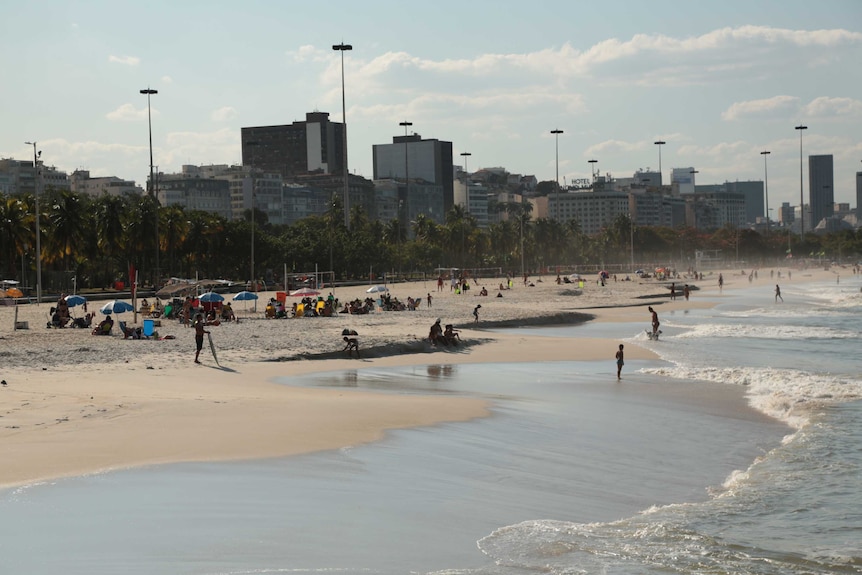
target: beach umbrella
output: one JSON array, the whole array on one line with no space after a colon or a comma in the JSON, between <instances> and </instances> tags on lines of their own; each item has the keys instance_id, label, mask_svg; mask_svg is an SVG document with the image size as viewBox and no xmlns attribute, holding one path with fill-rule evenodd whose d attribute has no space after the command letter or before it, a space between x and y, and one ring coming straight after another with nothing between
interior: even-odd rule
<instances>
[{"instance_id":1,"label":"beach umbrella","mask_svg":"<svg viewBox=\"0 0 862 575\"><path fill-rule=\"evenodd\" d=\"M24 297L23 293L20 289L13 287L6 289L5 293L7 297L18 298Z\"/></svg>"},{"instance_id":2,"label":"beach umbrella","mask_svg":"<svg viewBox=\"0 0 862 575\"><path fill-rule=\"evenodd\" d=\"M241 291L236 294L232 299L236 301L243 301L256 300L258 299L258 295L252 292L246 291Z\"/></svg>"},{"instance_id":3,"label":"beach umbrella","mask_svg":"<svg viewBox=\"0 0 862 575\"><path fill-rule=\"evenodd\" d=\"M376 285L366 290L366 293L377 293L388 292L389 290L386 286L380 285Z\"/></svg>"},{"instance_id":4,"label":"beach umbrella","mask_svg":"<svg viewBox=\"0 0 862 575\"><path fill-rule=\"evenodd\" d=\"M309 296L319 295L320 292L310 288L305 287L296 290L292 292L290 292L290 296L300 297Z\"/></svg>"},{"instance_id":5,"label":"beach umbrella","mask_svg":"<svg viewBox=\"0 0 862 575\"><path fill-rule=\"evenodd\" d=\"M207 292L200 295L198 299L202 302L222 302L224 299L224 297L214 292Z\"/></svg>"},{"instance_id":6,"label":"beach umbrella","mask_svg":"<svg viewBox=\"0 0 862 575\"><path fill-rule=\"evenodd\" d=\"M100 312L106 315L110 315L112 313L116 313L118 314L135 311L132 305L126 302L118 300L112 300L104 305L100 308Z\"/></svg>"},{"instance_id":7,"label":"beach umbrella","mask_svg":"<svg viewBox=\"0 0 862 575\"><path fill-rule=\"evenodd\" d=\"M87 301L85 297L78 295L69 295L65 297L66 302L69 307L74 307L85 304Z\"/></svg>"}]
</instances>

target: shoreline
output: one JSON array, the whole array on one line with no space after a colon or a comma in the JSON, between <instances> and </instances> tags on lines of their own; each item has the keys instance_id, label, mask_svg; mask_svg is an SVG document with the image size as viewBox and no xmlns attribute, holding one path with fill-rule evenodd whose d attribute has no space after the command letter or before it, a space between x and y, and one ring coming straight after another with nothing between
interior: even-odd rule
<instances>
[{"instance_id":1,"label":"shoreline","mask_svg":"<svg viewBox=\"0 0 862 575\"><path fill-rule=\"evenodd\" d=\"M83 330L9 330L11 309L0 309L0 344L7 361L2 377L10 383L0 389L0 457L11 463L0 470L0 488L124 468L190 461L221 461L279 457L369 443L383 437L388 430L468 420L489 415L487 401L468 397L407 396L340 389L330 390L296 388L274 382L278 378L348 370L442 363L446 364L599 360L607 359L610 373L617 340L590 338L561 338L488 332L484 329L594 321L648 321L644 294L656 294L657 282L609 284L608 289L590 286L577 296L562 294L566 287L547 282L536 287L508 290L500 300L435 291L433 307L406 312L380 312L366 316L263 320L236 306L241 323L210 327L219 348L220 370L207 355L203 366L192 366L192 331L178 324L159 327L159 332L175 334L176 340L151 341L91 336ZM456 323L466 346L436 350L424 339L434 316L467 318L477 300L483 303L480 324ZM362 360L348 359L341 350L340 330L347 327L359 330ZM705 293L714 298L713 290L700 290L688 301L662 301L659 311L713 306L714 302L696 301ZM627 348L626 359L658 359L650 350L634 345ZM427 286L392 286L397 294L418 293ZM19 311L32 325L39 319L35 309ZM345 295L361 297L363 289Z\"/></svg>"}]
</instances>

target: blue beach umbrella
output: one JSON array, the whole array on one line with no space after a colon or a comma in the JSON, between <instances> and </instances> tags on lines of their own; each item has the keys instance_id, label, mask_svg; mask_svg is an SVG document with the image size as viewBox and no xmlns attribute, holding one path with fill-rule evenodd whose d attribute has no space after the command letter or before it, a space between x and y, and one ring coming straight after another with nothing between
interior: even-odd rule
<instances>
[{"instance_id":1,"label":"blue beach umbrella","mask_svg":"<svg viewBox=\"0 0 862 575\"><path fill-rule=\"evenodd\" d=\"M69 307L74 307L85 304L87 301L85 297L78 295L69 295L65 297L66 302Z\"/></svg>"},{"instance_id":2,"label":"blue beach umbrella","mask_svg":"<svg viewBox=\"0 0 862 575\"><path fill-rule=\"evenodd\" d=\"M112 313L117 313L117 314L134 311L134 309L132 305L126 302L118 300L114 300L107 303L100 308L100 312L106 315L110 315Z\"/></svg>"},{"instance_id":3,"label":"blue beach umbrella","mask_svg":"<svg viewBox=\"0 0 862 575\"><path fill-rule=\"evenodd\" d=\"M214 292L207 292L200 295L198 299L202 302L220 302L224 301L224 297Z\"/></svg>"},{"instance_id":4,"label":"blue beach umbrella","mask_svg":"<svg viewBox=\"0 0 862 575\"><path fill-rule=\"evenodd\" d=\"M245 301L256 300L258 299L258 295L252 292L246 291L241 291L236 294L233 298L233 300L238 301Z\"/></svg>"}]
</instances>

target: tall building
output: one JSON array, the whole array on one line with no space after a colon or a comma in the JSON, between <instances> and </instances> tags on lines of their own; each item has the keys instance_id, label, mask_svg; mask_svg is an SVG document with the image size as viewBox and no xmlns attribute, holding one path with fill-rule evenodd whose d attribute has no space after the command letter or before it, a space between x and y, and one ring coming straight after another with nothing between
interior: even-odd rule
<instances>
[{"instance_id":1,"label":"tall building","mask_svg":"<svg viewBox=\"0 0 862 575\"><path fill-rule=\"evenodd\" d=\"M393 179L404 180L408 182L405 192L408 197L413 191L413 182L433 184L443 188L443 205L444 215L454 204L454 192L452 143L435 139L423 140L419 134L393 137L393 144L373 145L373 180ZM436 218L437 214L429 214ZM401 199L407 201L406 197Z\"/></svg>"},{"instance_id":2,"label":"tall building","mask_svg":"<svg viewBox=\"0 0 862 575\"><path fill-rule=\"evenodd\" d=\"M344 163L344 124L329 121L329 114L325 112L306 113L306 120L294 122L288 125L245 127L241 129L243 166L252 166L256 171L280 174L284 180L288 181L299 175L314 173L328 175L342 175Z\"/></svg>"},{"instance_id":3,"label":"tall building","mask_svg":"<svg viewBox=\"0 0 862 575\"><path fill-rule=\"evenodd\" d=\"M810 221L806 221L806 228L812 229L818 225L822 219L832 217L834 208L833 155L809 155L809 185Z\"/></svg>"},{"instance_id":4,"label":"tall building","mask_svg":"<svg viewBox=\"0 0 862 575\"><path fill-rule=\"evenodd\" d=\"M857 220L862 221L862 171L856 173L856 212Z\"/></svg>"},{"instance_id":5,"label":"tall building","mask_svg":"<svg viewBox=\"0 0 862 575\"><path fill-rule=\"evenodd\" d=\"M745 202L745 213L743 223L755 223L760 218L765 217L764 185L764 181L736 181L732 182L725 182L724 186L725 192L741 194L744 198Z\"/></svg>"},{"instance_id":6,"label":"tall building","mask_svg":"<svg viewBox=\"0 0 862 575\"><path fill-rule=\"evenodd\" d=\"M677 184L680 195L693 194L695 191L695 178L696 172L693 167L686 167L684 168L673 168L671 174L671 184Z\"/></svg>"}]
</instances>

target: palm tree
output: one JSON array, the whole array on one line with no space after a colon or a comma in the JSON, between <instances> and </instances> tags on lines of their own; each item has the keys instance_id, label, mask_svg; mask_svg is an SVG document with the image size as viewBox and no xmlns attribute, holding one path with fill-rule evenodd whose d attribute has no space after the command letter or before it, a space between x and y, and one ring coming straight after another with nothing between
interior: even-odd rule
<instances>
[{"instance_id":1,"label":"palm tree","mask_svg":"<svg viewBox=\"0 0 862 575\"><path fill-rule=\"evenodd\" d=\"M87 225L87 208L80 196L68 191L63 191L51 205L48 217L50 233L46 234L45 251L45 261L50 262L59 261L68 272L70 262L75 261L84 244L85 232Z\"/></svg>"},{"instance_id":2,"label":"palm tree","mask_svg":"<svg viewBox=\"0 0 862 575\"><path fill-rule=\"evenodd\" d=\"M20 198L4 197L0 203L0 246L2 246L2 253L6 259L6 275L10 278L15 276L15 270L17 259L25 253L30 242L30 221L34 218L27 210L27 206Z\"/></svg>"}]
</instances>

